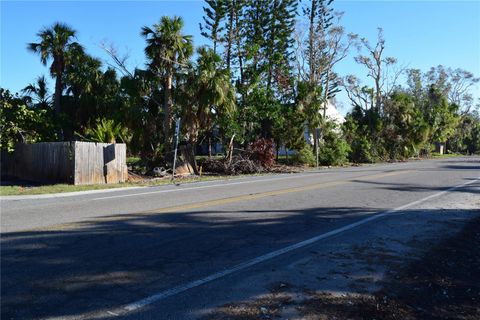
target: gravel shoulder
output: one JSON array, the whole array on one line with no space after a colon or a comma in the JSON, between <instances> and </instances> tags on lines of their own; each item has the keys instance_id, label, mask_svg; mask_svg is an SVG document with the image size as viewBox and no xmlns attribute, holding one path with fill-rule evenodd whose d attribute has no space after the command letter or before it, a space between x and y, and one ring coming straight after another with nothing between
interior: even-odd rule
<instances>
[{"instance_id":1,"label":"gravel shoulder","mask_svg":"<svg viewBox=\"0 0 480 320\"><path fill-rule=\"evenodd\" d=\"M291 263L272 274L267 285L249 298L229 302L210 310L203 318L211 320L230 319L234 320L253 319L378 319L462 319L467 320L480 319L480 237L480 186L477 182L472 188L449 194L441 199L423 204L350 233L346 237L333 239L330 243L310 248L309 257L297 260L293 256ZM261 281L260 277L251 274L243 283L255 283Z\"/></svg>"}]
</instances>

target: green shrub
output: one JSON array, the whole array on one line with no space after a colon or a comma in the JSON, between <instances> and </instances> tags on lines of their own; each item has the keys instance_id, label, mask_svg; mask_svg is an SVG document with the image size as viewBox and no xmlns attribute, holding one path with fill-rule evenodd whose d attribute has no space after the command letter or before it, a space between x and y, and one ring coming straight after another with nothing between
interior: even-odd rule
<instances>
[{"instance_id":1,"label":"green shrub","mask_svg":"<svg viewBox=\"0 0 480 320\"><path fill-rule=\"evenodd\" d=\"M350 147L346 141L342 134L336 127L335 123L331 122L326 124L325 129L323 135L323 142L320 146L319 153L319 160L320 164L325 165L342 165L348 162L348 155L350 151Z\"/></svg>"},{"instance_id":2,"label":"green shrub","mask_svg":"<svg viewBox=\"0 0 480 320\"><path fill-rule=\"evenodd\" d=\"M363 136L356 136L351 143L351 148L350 152L348 156L351 162L358 163L371 163L375 162L376 158L373 154L372 149L372 144L367 137Z\"/></svg>"},{"instance_id":3,"label":"green shrub","mask_svg":"<svg viewBox=\"0 0 480 320\"><path fill-rule=\"evenodd\" d=\"M293 162L297 164L307 165L311 166L315 165L315 157L313 152L311 146L304 144L304 145L293 157Z\"/></svg>"}]
</instances>

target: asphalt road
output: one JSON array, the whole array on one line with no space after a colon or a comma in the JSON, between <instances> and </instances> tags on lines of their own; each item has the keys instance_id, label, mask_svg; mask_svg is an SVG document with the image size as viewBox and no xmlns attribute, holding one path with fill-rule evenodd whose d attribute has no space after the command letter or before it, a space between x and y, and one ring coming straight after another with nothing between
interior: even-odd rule
<instances>
[{"instance_id":1,"label":"asphalt road","mask_svg":"<svg viewBox=\"0 0 480 320\"><path fill-rule=\"evenodd\" d=\"M311 247L329 243L331 237L340 238L357 229L356 237L368 236L369 229L381 230L382 220L408 211L425 202L434 202L448 195L451 209L455 207L455 199L469 199L457 201L477 201L480 196L480 157L466 157L315 171L296 174L263 176L174 186L166 186L65 197L21 200L1 200L1 319L90 319L94 318L175 319L197 318L211 308L236 298L247 298L266 287L273 280L268 276L272 269L288 268L292 260L308 257ZM262 276L242 286L247 276L253 273ZM477 210L461 211L457 214L479 214Z\"/></svg>"}]
</instances>

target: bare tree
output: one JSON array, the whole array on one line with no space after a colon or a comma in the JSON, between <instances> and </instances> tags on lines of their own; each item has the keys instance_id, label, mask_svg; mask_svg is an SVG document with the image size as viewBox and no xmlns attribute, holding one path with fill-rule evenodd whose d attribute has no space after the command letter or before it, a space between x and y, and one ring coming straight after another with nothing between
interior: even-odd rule
<instances>
[{"instance_id":1,"label":"bare tree","mask_svg":"<svg viewBox=\"0 0 480 320\"><path fill-rule=\"evenodd\" d=\"M323 77L322 81L323 87L323 118L326 118L326 112L328 105L328 101L335 96L335 95L339 90L338 88L341 83L341 79L334 71L335 66L340 62L347 57L349 51L352 45L358 47L358 35L356 34L350 33L346 36L344 27L339 24L343 13L336 13L335 15L337 19L336 23L328 30L325 49L323 56Z\"/></svg>"},{"instance_id":2,"label":"bare tree","mask_svg":"<svg viewBox=\"0 0 480 320\"><path fill-rule=\"evenodd\" d=\"M440 65L436 67L433 67L425 74L426 82L439 88L448 98L449 103L458 105L462 110L462 114L467 114L471 109L474 103L474 99L471 90L480 82L480 78L474 76L474 74L470 72L460 68L455 69L449 68Z\"/></svg>"},{"instance_id":3,"label":"bare tree","mask_svg":"<svg viewBox=\"0 0 480 320\"><path fill-rule=\"evenodd\" d=\"M373 89L368 87L369 86L362 85L361 81L357 77L353 75L349 75L342 80L342 85L345 89L347 96L354 107L360 108L365 113L374 106L374 94Z\"/></svg>"},{"instance_id":4,"label":"bare tree","mask_svg":"<svg viewBox=\"0 0 480 320\"><path fill-rule=\"evenodd\" d=\"M112 61L105 60L105 63L109 66L121 72L124 76L128 76L132 78L134 77L133 73L129 70L127 66L127 62L129 58L129 54L127 53L123 55L119 54L117 49L112 42L108 42L104 40L100 42L99 47L106 52Z\"/></svg>"},{"instance_id":5,"label":"bare tree","mask_svg":"<svg viewBox=\"0 0 480 320\"><path fill-rule=\"evenodd\" d=\"M403 68L397 69L391 68L397 63L397 59L393 57L384 57L385 41L382 28L378 28L377 42L374 46L365 38L361 39L362 46L368 53L364 55L361 54L354 58L356 62L364 66L367 70L367 76L373 80L374 84L374 107L377 112L382 111L383 98L389 94L394 88L398 78L404 70Z\"/></svg>"}]
</instances>

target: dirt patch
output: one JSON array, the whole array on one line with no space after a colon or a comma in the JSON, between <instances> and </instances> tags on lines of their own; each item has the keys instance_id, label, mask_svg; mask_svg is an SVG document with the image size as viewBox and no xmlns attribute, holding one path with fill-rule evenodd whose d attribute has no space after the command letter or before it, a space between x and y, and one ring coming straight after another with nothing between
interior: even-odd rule
<instances>
[{"instance_id":1,"label":"dirt patch","mask_svg":"<svg viewBox=\"0 0 480 320\"><path fill-rule=\"evenodd\" d=\"M411 319L413 312L407 307L403 305L398 305L397 301L378 298L377 296L363 295L334 295L330 293L317 293L312 295L310 299L304 301L298 309L303 319L329 320L332 319L381 319L390 320Z\"/></svg>"},{"instance_id":2,"label":"dirt patch","mask_svg":"<svg viewBox=\"0 0 480 320\"><path fill-rule=\"evenodd\" d=\"M317 320L338 319L364 320L368 319L405 320L435 319L440 320L452 319L467 320L480 320L480 217L469 221L460 232L432 244L430 240L416 245L427 247L417 258L405 257L403 263L396 261L388 265L384 279L380 283L382 288L373 292L367 290L360 295L361 290L355 290L357 293L325 292L314 291L285 284L273 284L269 293L252 300L228 304L216 309L204 319L212 320L275 319L313 319ZM378 251L379 256L373 260L382 260L383 253Z\"/></svg>"},{"instance_id":3,"label":"dirt patch","mask_svg":"<svg viewBox=\"0 0 480 320\"><path fill-rule=\"evenodd\" d=\"M203 320L240 320L263 319L272 319L279 318L286 306L292 304L292 299L291 294L279 292L275 292L262 296L255 300L251 301L237 303L227 304L218 308Z\"/></svg>"},{"instance_id":4,"label":"dirt patch","mask_svg":"<svg viewBox=\"0 0 480 320\"><path fill-rule=\"evenodd\" d=\"M397 271L391 270L384 284L382 289L371 295L351 295L335 296L324 293L313 293L311 298L303 302L299 310L304 319L406 319L458 319L467 320L480 319L480 219L476 218L468 223L463 230L451 238L445 239L436 245L418 260L414 261Z\"/></svg>"}]
</instances>

